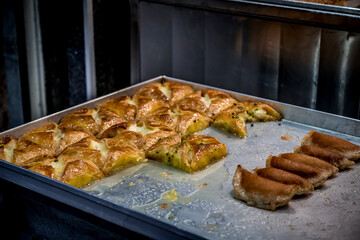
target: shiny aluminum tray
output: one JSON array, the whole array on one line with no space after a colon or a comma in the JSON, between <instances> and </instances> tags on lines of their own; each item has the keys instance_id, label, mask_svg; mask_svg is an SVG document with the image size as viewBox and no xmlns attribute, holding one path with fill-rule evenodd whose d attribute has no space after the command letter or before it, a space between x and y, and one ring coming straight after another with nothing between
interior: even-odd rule
<instances>
[{"instance_id":1,"label":"shiny aluminum tray","mask_svg":"<svg viewBox=\"0 0 360 240\"><path fill-rule=\"evenodd\" d=\"M211 127L200 133L215 137L227 145L228 155L224 159L204 170L194 174L189 174L152 161L126 169L82 189L78 189L4 162L0 162L0 177L55 199L131 230L159 239L195 238L216 239L286 239L290 236L295 239L311 238L332 239L358 239L360 231L357 225L360 219L360 163L350 169L339 173L327 181L323 186L307 196L293 198L288 205L272 212L249 206L233 197L231 180L238 164L250 170L258 166L264 167L267 156L293 151L293 147L300 144L302 137L311 129L344 138L360 146L360 121L339 116L228 91L225 91L240 101L250 101L259 100L272 106L284 115L282 122L272 122L247 124L248 138L241 139ZM197 89L202 90L210 87L164 76L161 76L117 92L58 113L0 134L0 137L7 134L17 137L27 130L52 121L58 122L63 115L80 107L94 107L105 99L121 95L131 96L140 88L150 83L163 80L179 82L190 85Z\"/></svg>"}]
</instances>

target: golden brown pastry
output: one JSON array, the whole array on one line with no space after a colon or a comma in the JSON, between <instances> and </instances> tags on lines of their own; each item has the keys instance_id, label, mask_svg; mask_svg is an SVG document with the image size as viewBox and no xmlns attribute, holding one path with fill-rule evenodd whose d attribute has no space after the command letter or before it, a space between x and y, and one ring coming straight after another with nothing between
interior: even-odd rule
<instances>
[{"instance_id":1,"label":"golden brown pastry","mask_svg":"<svg viewBox=\"0 0 360 240\"><path fill-rule=\"evenodd\" d=\"M194 91L192 88L186 85L175 83L165 82L163 85L168 92L169 90L170 100L169 105L172 106L178 101L184 97L193 93Z\"/></svg>"},{"instance_id":2,"label":"golden brown pastry","mask_svg":"<svg viewBox=\"0 0 360 240\"><path fill-rule=\"evenodd\" d=\"M269 168L271 167L281 169L288 172L298 175L308 180L314 187L318 187L325 183L329 176L328 172L325 171L318 168L314 167L301 163L284 158L276 156L271 155L267 158L266 163L266 167Z\"/></svg>"},{"instance_id":3,"label":"golden brown pastry","mask_svg":"<svg viewBox=\"0 0 360 240\"><path fill-rule=\"evenodd\" d=\"M309 181L302 177L292 173L280 169L269 167L271 168L256 168L254 171L257 175L274 181L289 185L296 185L296 194L299 195L307 194L313 191L314 187Z\"/></svg>"},{"instance_id":4,"label":"golden brown pastry","mask_svg":"<svg viewBox=\"0 0 360 240\"><path fill-rule=\"evenodd\" d=\"M221 91L213 90L208 89L210 90L205 90L203 94L204 94L205 101L209 101L210 102L209 107L209 116L211 117L216 115L222 111L230 107L231 106L238 104L238 102L233 98L227 94Z\"/></svg>"},{"instance_id":5,"label":"golden brown pastry","mask_svg":"<svg viewBox=\"0 0 360 240\"><path fill-rule=\"evenodd\" d=\"M208 115L208 107L207 103L204 99L201 94L201 91L196 91L179 100L174 106L173 104L172 110L179 113L184 111L189 112L187 111L195 112L203 114Z\"/></svg>"},{"instance_id":6,"label":"golden brown pastry","mask_svg":"<svg viewBox=\"0 0 360 240\"><path fill-rule=\"evenodd\" d=\"M338 172L339 170L338 168L325 161L315 157L310 156L305 154L297 153L282 153L284 154L279 154L278 156L283 158L290 159L289 160L304 164L321 169L327 172L329 177L332 176Z\"/></svg>"},{"instance_id":7,"label":"golden brown pastry","mask_svg":"<svg viewBox=\"0 0 360 240\"><path fill-rule=\"evenodd\" d=\"M174 118L176 126L175 131L176 129L176 132L183 136L197 132L202 130L210 126L211 124L211 119L207 116L206 115L199 112L189 111L182 111L179 113L174 114Z\"/></svg>"},{"instance_id":8,"label":"golden brown pastry","mask_svg":"<svg viewBox=\"0 0 360 240\"><path fill-rule=\"evenodd\" d=\"M104 166L102 170L106 176L107 175L111 174L120 169L123 169L127 167L142 163L142 162L146 161L145 154L144 150L140 150L132 145L123 141L117 141L113 139L104 139L102 140L107 150L106 155L106 161Z\"/></svg>"},{"instance_id":9,"label":"golden brown pastry","mask_svg":"<svg viewBox=\"0 0 360 240\"><path fill-rule=\"evenodd\" d=\"M121 96L105 100L93 109L87 108L82 108L69 113L63 117L59 123L50 123L31 130L22 135L18 140L10 137L0 139L0 158L14 163L52 178L80 187L99 179L118 170L144 161L146 156L190 173L198 171L226 156L226 146L213 137L201 135L188 136L210 126L214 120L214 126L224 129L240 136L246 136L245 122L248 118L245 106L234 99L224 92L212 90L206 90L203 96L201 91L195 91L191 87L182 84L167 82L150 84L140 89L132 96Z\"/></svg>"},{"instance_id":10,"label":"golden brown pastry","mask_svg":"<svg viewBox=\"0 0 360 240\"><path fill-rule=\"evenodd\" d=\"M98 180L102 179L104 176L103 172L99 169L93 161L90 161L78 159L70 162L66 165L61 175L59 180L70 185L77 187L82 187L88 184Z\"/></svg>"},{"instance_id":11,"label":"golden brown pastry","mask_svg":"<svg viewBox=\"0 0 360 240\"><path fill-rule=\"evenodd\" d=\"M106 160L107 150L105 145L99 140L95 138L91 137L87 137L67 147L57 158L65 163L67 163L79 159L94 162L99 169L101 170L104 166Z\"/></svg>"},{"instance_id":12,"label":"golden brown pastry","mask_svg":"<svg viewBox=\"0 0 360 240\"><path fill-rule=\"evenodd\" d=\"M152 83L154 84L150 84L140 89L133 95L132 99L135 103L139 104L139 101L142 99L151 99L158 100L165 103L169 103L170 98L170 94L167 89L165 89L163 85L160 83Z\"/></svg>"},{"instance_id":13,"label":"golden brown pastry","mask_svg":"<svg viewBox=\"0 0 360 240\"><path fill-rule=\"evenodd\" d=\"M118 126L126 123L123 118L119 117L116 113L106 108L101 107L97 109L97 112L95 118L96 122L99 127L99 131L97 135L98 138L103 138L103 136L107 134L110 128L115 125Z\"/></svg>"},{"instance_id":14,"label":"golden brown pastry","mask_svg":"<svg viewBox=\"0 0 360 240\"><path fill-rule=\"evenodd\" d=\"M144 122L149 128L157 128L161 130L170 131L175 131L176 126L175 122L173 118L173 114L170 109L171 108L166 107L162 107L151 112L145 117Z\"/></svg>"},{"instance_id":15,"label":"golden brown pastry","mask_svg":"<svg viewBox=\"0 0 360 240\"><path fill-rule=\"evenodd\" d=\"M89 131L79 126L67 123L59 124L57 133L55 135L57 139L57 145L56 149L55 156L57 156L67 147L85 138L90 137L94 137L92 133Z\"/></svg>"},{"instance_id":16,"label":"golden brown pastry","mask_svg":"<svg viewBox=\"0 0 360 240\"><path fill-rule=\"evenodd\" d=\"M282 117L280 113L279 113L274 109L268 105L263 103L257 102L245 102L243 103L247 112L247 120L248 122L261 121L278 121L282 119Z\"/></svg>"},{"instance_id":17,"label":"golden brown pastry","mask_svg":"<svg viewBox=\"0 0 360 240\"><path fill-rule=\"evenodd\" d=\"M105 108L110 110L117 114L122 120L122 122L126 122L133 121L135 120L137 108L135 104L132 101L130 97L126 96L119 96L121 97L117 97L109 99L103 102L98 105L98 108Z\"/></svg>"},{"instance_id":18,"label":"golden brown pastry","mask_svg":"<svg viewBox=\"0 0 360 240\"><path fill-rule=\"evenodd\" d=\"M93 161L74 158L74 159L67 161L64 160L46 156L41 156L30 159L22 164L23 167L35 172L63 182L76 187L82 187L90 183L100 179L104 177L104 175L100 169L96 165Z\"/></svg>"},{"instance_id":19,"label":"golden brown pastry","mask_svg":"<svg viewBox=\"0 0 360 240\"><path fill-rule=\"evenodd\" d=\"M337 153L341 155L350 160L356 160L360 158L360 146L354 144L341 138L317 132L318 131L312 130L306 134L303 138L301 144L302 145L311 145L320 147Z\"/></svg>"},{"instance_id":20,"label":"golden brown pastry","mask_svg":"<svg viewBox=\"0 0 360 240\"><path fill-rule=\"evenodd\" d=\"M57 148L58 136L57 132L58 130L58 125L55 123L50 123L40 127L30 130L24 133L18 140L18 144L24 143L27 141L29 141L39 145L47 149L52 152L52 155L55 155L56 149Z\"/></svg>"},{"instance_id":21,"label":"golden brown pastry","mask_svg":"<svg viewBox=\"0 0 360 240\"><path fill-rule=\"evenodd\" d=\"M53 157L44 156L41 156L30 159L22 164L22 167L54 179L58 179L59 175L63 170L63 166L61 166L61 170L59 170L59 164L57 163L57 159Z\"/></svg>"},{"instance_id":22,"label":"golden brown pastry","mask_svg":"<svg viewBox=\"0 0 360 240\"><path fill-rule=\"evenodd\" d=\"M0 159L11 163L14 163L13 154L14 150L17 146L17 140L15 139L11 136L6 136L0 139Z\"/></svg>"},{"instance_id":23,"label":"golden brown pastry","mask_svg":"<svg viewBox=\"0 0 360 240\"><path fill-rule=\"evenodd\" d=\"M141 150L145 149L145 139L142 134L132 131L125 130L115 136L114 139L116 141L123 141L130 144L140 150Z\"/></svg>"},{"instance_id":24,"label":"golden brown pastry","mask_svg":"<svg viewBox=\"0 0 360 240\"><path fill-rule=\"evenodd\" d=\"M76 125L85 129L89 131L95 136L100 132L100 128L95 120L95 115L96 117L97 112L95 109L83 108L72 112L68 114L62 118L59 124L69 124Z\"/></svg>"},{"instance_id":25,"label":"golden brown pastry","mask_svg":"<svg viewBox=\"0 0 360 240\"><path fill-rule=\"evenodd\" d=\"M213 137L202 135L195 135L187 137L181 140L180 136L174 135L161 140L150 148L148 150L146 154L148 158L156 160L162 163L187 172L190 173L196 172L203 169L226 156L226 146Z\"/></svg>"},{"instance_id":26,"label":"golden brown pastry","mask_svg":"<svg viewBox=\"0 0 360 240\"><path fill-rule=\"evenodd\" d=\"M61 161L66 165L71 162L81 160L78 164L84 164L84 162L87 162L87 167L94 170L93 164L89 163L90 162L94 163L99 170L102 170L105 175L110 174L119 169L125 168L140 163L144 160L144 151L139 149L132 145L127 141L120 140L120 138L114 138L110 139L106 138L101 140L97 140L96 138L86 138L68 147L59 155L57 159ZM71 165L74 167L74 164Z\"/></svg>"},{"instance_id":27,"label":"golden brown pastry","mask_svg":"<svg viewBox=\"0 0 360 240\"><path fill-rule=\"evenodd\" d=\"M257 207L265 209L274 210L278 207L284 206L288 204L288 203L296 193L296 185L289 185L267 179L257 175L250 172L238 165L236 170L232 181L234 197L241 200L246 202L248 205Z\"/></svg>"},{"instance_id":28,"label":"golden brown pastry","mask_svg":"<svg viewBox=\"0 0 360 240\"><path fill-rule=\"evenodd\" d=\"M182 141L180 135L175 133L176 134L169 135L160 139L149 147L146 152L146 157L150 159L155 160L162 162L166 162L166 161L170 163L171 160L173 160L173 166L177 168L182 169L182 163L181 156L182 158L182 153L180 150L180 146ZM177 163L174 162L179 162Z\"/></svg>"},{"instance_id":29,"label":"golden brown pastry","mask_svg":"<svg viewBox=\"0 0 360 240\"><path fill-rule=\"evenodd\" d=\"M213 121L212 124L215 128L218 128L224 130L240 137L246 137L247 133L246 126L246 113L245 109L241 105L240 103L237 104L232 106L222 111L215 116Z\"/></svg>"},{"instance_id":30,"label":"golden brown pastry","mask_svg":"<svg viewBox=\"0 0 360 240\"><path fill-rule=\"evenodd\" d=\"M13 151L13 163L21 166L23 162L24 162L33 158L42 156L46 156L50 157L54 156L54 151L45 147L41 145L25 139L20 138L17 142L17 146Z\"/></svg>"},{"instance_id":31,"label":"golden brown pastry","mask_svg":"<svg viewBox=\"0 0 360 240\"><path fill-rule=\"evenodd\" d=\"M307 145L300 145L302 146L297 146L294 148L294 152L297 153L301 153L321 159L331 164L339 169L339 170L343 170L348 168L355 164L355 162L351 161L337 153L317 146Z\"/></svg>"},{"instance_id":32,"label":"golden brown pastry","mask_svg":"<svg viewBox=\"0 0 360 240\"><path fill-rule=\"evenodd\" d=\"M159 109L164 108L169 108L169 105L161 100L148 98L140 98L140 99L136 101L138 108L137 114L136 117L136 121L142 121L153 112Z\"/></svg>"},{"instance_id":33,"label":"golden brown pastry","mask_svg":"<svg viewBox=\"0 0 360 240\"><path fill-rule=\"evenodd\" d=\"M220 141L213 137L204 135L192 135L185 138L182 142L188 142L191 148L190 154L192 154L192 158L190 166L193 171L198 171L205 168L209 165L213 164L227 155L226 149L226 145L221 143Z\"/></svg>"}]
</instances>

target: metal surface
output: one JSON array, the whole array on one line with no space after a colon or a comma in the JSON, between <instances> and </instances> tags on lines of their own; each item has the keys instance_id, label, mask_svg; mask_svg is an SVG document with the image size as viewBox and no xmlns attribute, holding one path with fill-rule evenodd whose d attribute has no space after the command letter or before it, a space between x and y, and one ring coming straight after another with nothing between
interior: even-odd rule
<instances>
[{"instance_id":1,"label":"metal surface","mask_svg":"<svg viewBox=\"0 0 360 240\"><path fill-rule=\"evenodd\" d=\"M126 228L159 239L179 238L236 239L242 238L257 239L287 239L289 235L296 239L308 238L357 239L360 233L356 224L360 219L360 209L358 205L360 201L360 165L357 164L349 170L341 172L326 182L324 186L305 197L297 197L290 202L288 206L272 212L250 207L244 203L233 198L231 181L237 165L240 164L250 170L258 166L264 167L266 157L271 154L291 152L294 146L299 144L302 136L312 129L347 139L360 145L360 121L352 119L233 92L227 92L240 101L260 100L271 105L283 113L285 119L280 122L248 124L248 137L243 140L213 128L206 129L202 133L212 135L227 145L228 156L219 162L196 174L190 174L153 162L132 167L93 184L81 190L56 181L5 162L0 162L0 177L9 181ZM133 95L137 89L149 83L163 80L174 81L190 85L201 91L209 87L166 77L159 77L137 85L86 103L0 134L0 136L10 134L17 137L29 129L51 121L57 121L68 112L80 107L94 107L105 99L121 95Z\"/></svg>"}]
</instances>

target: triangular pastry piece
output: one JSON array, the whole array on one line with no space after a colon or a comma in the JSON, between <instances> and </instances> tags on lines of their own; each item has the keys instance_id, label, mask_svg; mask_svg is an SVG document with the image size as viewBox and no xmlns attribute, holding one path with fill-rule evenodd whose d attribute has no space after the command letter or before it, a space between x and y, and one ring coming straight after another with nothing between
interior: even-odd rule
<instances>
[{"instance_id":1,"label":"triangular pastry piece","mask_svg":"<svg viewBox=\"0 0 360 240\"><path fill-rule=\"evenodd\" d=\"M242 104L240 103L235 104L237 105L232 105L232 106L222 111L213 117L213 121L212 124L215 128L221 129L238 136L241 137L246 137L247 133L246 126L246 112Z\"/></svg>"},{"instance_id":2,"label":"triangular pastry piece","mask_svg":"<svg viewBox=\"0 0 360 240\"><path fill-rule=\"evenodd\" d=\"M267 104L266 104L259 102L245 102L243 103L247 112L247 121L249 122L264 121L278 121L282 119L282 118L281 114L277 112L277 111Z\"/></svg>"}]
</instances>

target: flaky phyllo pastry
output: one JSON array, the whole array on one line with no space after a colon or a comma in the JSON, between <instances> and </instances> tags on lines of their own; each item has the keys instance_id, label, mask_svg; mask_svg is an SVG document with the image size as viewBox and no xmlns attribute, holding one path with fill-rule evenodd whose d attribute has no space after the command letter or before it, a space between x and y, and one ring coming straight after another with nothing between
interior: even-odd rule
<instances>
[{"instance_id":1,"label":"flaky phyllo pastry","mask_svg":"<svg viewBox=\"0 0 360 240\"><path fill-rule=\"evenodd\" d=\"M10 136L0 139L0 158L17 165L77 187L81 187L124 168L141 163L149 159L157 161L192 174L227 156L226 146L214 137L196 134L200 131L211 126L222 129L240 137L246 137L246 123L257 121L275 121L281 119L281 115L268 105L261 103L240 102L223 92L214 90L198 91L189 86L182 84L167 82L150 84L140 89L132 96L120 96L104 100L94 108L81 108L67 114L57 123L52 122L24 133L20 138L16 139Z\"/></svg>"}]
</instances>

